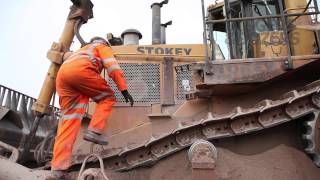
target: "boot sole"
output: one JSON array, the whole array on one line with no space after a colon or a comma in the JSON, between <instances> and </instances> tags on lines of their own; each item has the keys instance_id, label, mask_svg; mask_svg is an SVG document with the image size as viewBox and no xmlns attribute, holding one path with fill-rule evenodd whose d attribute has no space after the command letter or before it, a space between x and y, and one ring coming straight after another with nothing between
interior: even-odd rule
<instances>
[{"instance_id":1,"label":"boot sole","mask_svg":"<svg viewBox=\"0 0 320 180\"><path fill-rule=\"evenodd\" d=\"M95 139L86 135L82 138L85 140L96 144L103 145L107 145L110 143L106 142L102 142Z\"/></svg>"}]
</instances>

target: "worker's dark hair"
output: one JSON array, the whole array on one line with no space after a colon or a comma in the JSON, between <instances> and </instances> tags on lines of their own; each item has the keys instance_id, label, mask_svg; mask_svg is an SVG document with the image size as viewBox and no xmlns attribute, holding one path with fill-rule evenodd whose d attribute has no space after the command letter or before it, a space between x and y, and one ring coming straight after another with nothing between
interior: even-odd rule
<instances>
[{"instance_id":1,"label":"worker's dark hair","mask_svg":"<svg viewBox=\"0 0 320 180\"><path fill-rule=\"evenodd\" d=\"M109 42L105 39L101 37L97 36L92 38L91 37L90 43L95 43L93 42L97 41L104 44L108 46L110 46Z\"/></svg>"}]
</instances>

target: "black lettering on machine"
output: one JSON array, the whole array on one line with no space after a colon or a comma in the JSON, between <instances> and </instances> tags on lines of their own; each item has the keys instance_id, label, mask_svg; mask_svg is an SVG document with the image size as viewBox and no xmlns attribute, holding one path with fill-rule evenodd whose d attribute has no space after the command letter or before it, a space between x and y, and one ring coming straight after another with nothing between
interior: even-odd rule
<instances>
[{"instance_id":1,"label":"black lettering on machine","mask_svg":"<svg viewBox=\"0 0 320 180\"><path fill-rule=\"evenodd\" d=\"M191 54L192 50L191 48L178 48L180 47L174 48L167 48L169 47L164 48L160 47L144 46L140 46L136 49L138 53L142 54L153 55L151 54L158 55L181 55L179 56L183 55L187 55L187 56Z\"/></svg>"}]
</instances>

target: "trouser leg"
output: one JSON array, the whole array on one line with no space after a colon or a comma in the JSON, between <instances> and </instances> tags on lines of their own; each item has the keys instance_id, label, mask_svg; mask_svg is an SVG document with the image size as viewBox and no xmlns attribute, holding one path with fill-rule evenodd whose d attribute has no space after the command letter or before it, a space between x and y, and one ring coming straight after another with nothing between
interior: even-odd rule
<instances>
[{"instance_id":1,"label":"trouser leg","mask_svg":"<svg viewBox=\"0 0 320 180\"><path fill-rule=\"evenodd\" d=\"M81 103L77 99L77 97L84 97L79 99L84 104L88 103L88 96L96 102L97 102L97 108L91 121L90 126L97 132L101 132L105 126L105 123L111 112L112 106L114 104L115 100L114 94L110 87L107 83L100 75L93 71L88 70L84 70L76 74L70 74L65 68L62 72L60 68L57 79L57 91L60 97L60 104L63 111L71 107L73 109L64 114L61 127L59 129L54 149L54 156L52 162L52 169L57 170L63 170L68 168L71 162L72 148L76 138L80 130L81 120L85 112L85 108L80 107ZM76 101L78 105L73 104ZM68 122L67 123L67 119L72 121ZM81 110L81 112L76 110L75 109ZM75 121L77 119L80 121Z\"/></svg>"},{"instance_id":2,"label":"trouser leg","mask_svg":"<svg viewBox=\"0 0 320 180\"><path fill-rule=\"evenodd\" d=\"M52 170L65 170L69 168L71 164L72 151L73 145L79 132L81 125L81 121L79 120L62 120L56 138L53 153L53 158L51 164Z\"/></svg>"},{"instance_id":3,"label":"trouser leg","mask_svg":"<svg viewBox=\"0 0 320 180\"><path fill-rule=\"evenodd\" d=\"M99 75L94 72L90 71L88 71L86 75L82 80L79 84L78 82L77 90L88 97L89 97L97 103L96 107L88 128L90 130L100 134L102 133L106 125L106 123L111 113L113 104L117 101L112 90L105 80Z\"/></svg>"},{"instance_id":4,"label":"trouser leg","mask_svg":"<svg viewBox=\"0 0 320 180\"><path fill-rule=\"evenodd\" d=\"M62 113L63 111L61 122L59 126L54 146L52 164L51 163L52 170L65 170L69 168L71 164L72 150L77 136L78 136L81 126L81 122L82 118L85 114L88 101L87 97L78 96L80 97L70 106L66 107L62 107ZM61 104L65 104L64 101L69 101L69 97L64 97L60 98Z\"/></svg>"},{"instance_id":5,"label":"trouser leg","mask_svg":"<svg viewBox=\"0 0 320 180\"><path fill-rule=\"evenodd\" d=\"M100 134L102 134L103 131L107 123L108 119L111 114L112 110L112 107L115 102L115 98L105 98L105 99L98 101L93 115L89 125L88 130L90 130Z\"/></svg>"}]
</instances>

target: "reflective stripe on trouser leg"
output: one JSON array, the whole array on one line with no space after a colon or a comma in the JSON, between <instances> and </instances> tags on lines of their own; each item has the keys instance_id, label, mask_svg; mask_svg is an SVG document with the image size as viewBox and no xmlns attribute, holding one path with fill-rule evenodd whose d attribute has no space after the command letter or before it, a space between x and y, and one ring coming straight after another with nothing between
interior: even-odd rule
<instances>
[{"instance_id":1,"label":"reflective stripe on trouser leg","mask_svg":"<svg viewBox=\"0 0 320 180\"><path fill-rule=\"evenodd\" d=\"M69 168L71 164L72 152L73 146L75 142L77 136L80 130L81 126L81 122L82 118L86 111L87 104L88 98L82 97L81 97L79 99L68 108L62 107L64 109L63 112L61 124L60 124L56 138L54 147L52 163L51 165L53 170L65 170Z\"/></svg>"},{"instance_id":2,"label":"reflective stripe on trouser leg","mask_svg":"<svg viewBox=\"0 0 320 180\"><path fill-rule=\"evenodd\" d=\"M116 101L114 97L110 97L112 98L106 98L97 102L97 104L94 113L90 122L89 127L88 129L97 133L103 134L102 133L106 125L108 119L111 114L112 110L112 107L115 102Z\"/></svg>"}]
</instances>

